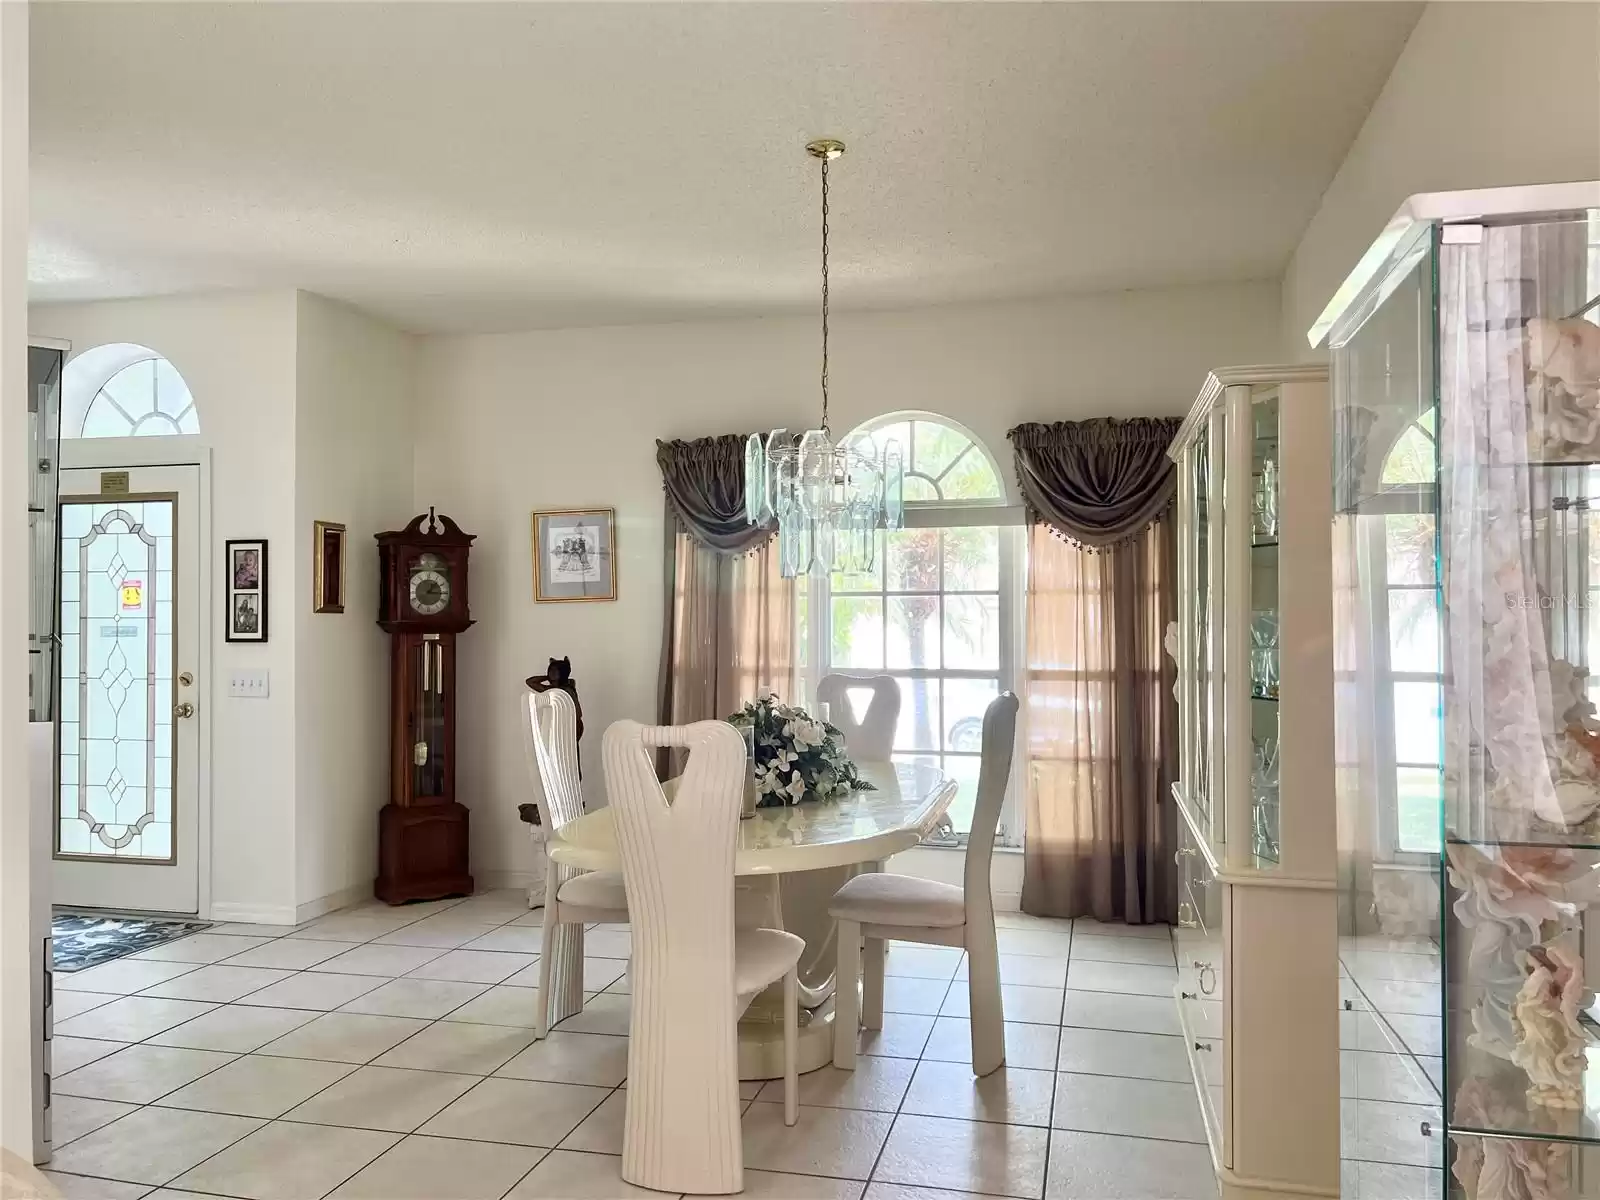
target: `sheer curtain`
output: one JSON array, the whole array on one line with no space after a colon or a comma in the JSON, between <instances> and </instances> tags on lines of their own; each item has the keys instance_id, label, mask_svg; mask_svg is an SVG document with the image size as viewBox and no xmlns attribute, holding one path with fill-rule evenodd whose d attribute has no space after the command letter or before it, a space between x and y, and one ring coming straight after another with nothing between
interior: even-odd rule
<instances>
[{"instance_id":1,"label":"sheer curtain","mask_svg":"<svg viewBox=\"0 0 1600 1200\"><path fill-rule=\"evenodd\" d=\"M1162 648L1166 627L1175 617L1176 548L1171 513L1176 478L1166 454L1177 420L1107 420L1020 426L1011 431L1023 496L1031 521L1024 712L1028 761L1023 911L1043 915L1141 923L1170 921L1176 912L1175 817L1166 796L1175 764L1177 725L1173 664Z\"/></svg>"},{"instance_id":2,"label":"sheer curtain","mask_svg":"<svg viewBox=\"0 0 1600 1200\"><path fill-rule=\"evenodd\" d=\"M749 526L744 511L744 435L728 435L685 441L658 442L657 458L666 495L665 604L657 718L663 725L726 717L764 688L788 697L794 674L794 593L792 583L780 577L773 529Z\"/></svg>"},{"instance_id":3,"label":"sheer curtain","mask_svg":"<svg viewBox=\"0 0 1600 1200\"><path fill-rule=\"evenodd\" d=\"M726 717L766 688L788 698L793 676L794 588L779 576L776 539L770 538L753 552L729 555L710 550L680 529L673 534L672 592L666 637L668 669L664 675L660 723L683 724L698 720Z\"/></svg>"}]
</instances>

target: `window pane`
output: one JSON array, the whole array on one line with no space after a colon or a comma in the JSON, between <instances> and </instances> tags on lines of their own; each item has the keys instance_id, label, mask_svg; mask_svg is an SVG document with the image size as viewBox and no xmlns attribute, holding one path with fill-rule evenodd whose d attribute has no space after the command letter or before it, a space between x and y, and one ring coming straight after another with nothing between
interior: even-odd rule
<instances>
[{"instance_id":1,"label":"window pane","mask_svg":"<svg viewBox=\"0 0 1600 1200\"><path fill-rule=\"evenodd\" d=\"M888 622L886 666L891 669L937 669L941 666L939 630L940 600L938 596L921 596L901 597L891 595L888 599Z\"/></svg>"},{"instance_id":2,"label":"window pane","mask_svg":"<svg viewBox=\"0 0 1600 1200\"><path fill-rule=\"evenodd\" d=\"M944 667L957 669L998 669L1000 660L999 599L997 595L960 595L944 597Z\"/></svg>"},{"instance_id":3,"label":"window pane","mask_svg":"<svg viewBox=\"0 0 1600 1200\"><path fill-rule=\"evenodd\" d=\"M1440 708L1442 688L1437 684L1420 682L1396 682L1393 689L1395 746L1397 762L1419 764L1440 762L1442 723Z\"/></svg>"},{"instance_id":4,"label":"window pane","mask_svg":"<svg viewBox=\"0 0 1600 1200\"><path fill-rule=\"evenodd\" d=\"M877 598L847 597L832 599L831 664L836 667L881 669L883 662L882 600Z\"/></svg>"},{"instance_id":5,"label":"window pane","mask_svg":"<svg viewBox=\"0 0 1600 1200\"><path fill-rule=\"evenodd\" d=\"M850 572L836 571L831 574L830 586L834 592L878 592L883 590L884 552L884 531L879 531L875 534L877 546L871 571L861 572Z\"/></svg>"},{"instance_id":6,"label":"window pane","mask_svg":"<svg viewBox=\"0 0 1600 1200\"><path fill-rule=\"evenodd\" d=\"M1399 438L1385 462L1382 477L1383 485L1432 483L1436 473L1434 441L1422 430L1413 424Z\"/></svg>"},{"instance_id":7,"label":"window pane","mask_svg":"<svg viewBox=\"0 0 1600 1200\"><path fill-rule=\"evenodd\" d=\"M903 482L903 499L908 502L933 502L940 499L940 492L934 484L922 476L906 473Z\"/></svg>"},{"instance_id":8,"label":"window pane","mask_svg":"<svg viewBox=\"0 0 1600 1200\"><path fill-rule=\"evenodd\" d=\"M1435 580L1434 522L1431 514L1390 514L1385 517L1386 581L1390 584L1433 584Z\"/></svg>"},{"instance_id":9,"label":"window pane","mask_svg":"<svg viewBox=\"0 0 1600 1200\"><path fill-rule=\"evenodd\" d=\"M944 586L947 591L996 591L999 585L999 531L996 527L947 528L943 533Z\"/></svg>"},{"instance_id":10,"label":"window pane","mask_svg":"<svg viewBox=\"0 0 1600 1200\"><path fill-rule=\"evenodd\" d=\"M936 479L941 476L972 443L969 438L948 426L928 421L913 422L913 445L910 466L920 473Z\"/></svg>"},{"instance_id":11,"label":"window pane","mask_svg":"<svg viewBox=\"0 0 1600 1200\"><path fill-rule=\"evenodd\" d=\"M1440 652L1437 613L1436 593L1431 590L1394 590L1389 593L1389 629L1391 669L1400 672L1440 673Z\"/></svg>"},{"instance_id":12,"label":"window pane","mask_svg":"<svg viewBox=\"0 0 1600 1200\"><path fill-rule=\"evenodd\" d=\"M981 750L982 721L985 711L999 692L997 679L946 679L944 694L944 749L974 752Z\"/></svg>"},{"instance_id":13,"label":"window pane","mask_svg":"<svg viewBox=\"0 0 1600 1200\"><path fill-rule=\"evenodd\" d=\"M1004 500L1004 491L998 475L986 455L974 447L961 457L938 484L945 499L964 500L989 499Z\"/></svg>"},{"instance_id":14,"label":"window pane","mask_svg":"<svg viewBox=\"0 0 1600 1200\"><path fill-rule=\"evenodd\" d=\"M939 591L940 531L936 529L904 529L887 533L886 563L888 575L888 591Z\"/></svg>"},{"instance_id":15,"label":"window pane","mask_svg":"<svg viewBox=\"0 0 1600 1200\"><path fill-rule=\"evenodd\" d=\"M1403 851L1425 853L1438 853L1440 849L1439 836L1442 802L1440 773L1432 769L1400 767L1396 773L1397 821L1397 848Z\"/></svg>"},{"instance_id":16,"label":"window pane","mask_svg":"<svg viewBox=\"0 0 1600 1200\"><path fill-rule=\"evenodd\" d=\"M932 751L937 749L939 722L940 681L936 679L917 679L901 678L899 682L901 697L901 703L894 745L895 751Z\"/></svg>"},{"instance_id":17,"label":"window pane","mask_svg":"<svg viewBox=\"0 0 1600 1200\"><path fill-rule=\"evenodd\" d=\"M980 765L979 757L947 756L943 758L941 769L957 781L958 791L947 812L956 833L970 834L975 807L977 782Z\"/></svg>"}]
</instances>

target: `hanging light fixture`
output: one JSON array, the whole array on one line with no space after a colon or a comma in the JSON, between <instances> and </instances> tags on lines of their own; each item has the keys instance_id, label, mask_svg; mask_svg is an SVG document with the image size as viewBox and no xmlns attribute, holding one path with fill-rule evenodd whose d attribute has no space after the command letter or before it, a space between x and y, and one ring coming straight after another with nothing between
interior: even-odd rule
<instances>
[{"instance_id":1,"label":"hanging light fixture","mask_svg":"<svg viewBox=\"0 0 1600 1200\"><path fill-rule=\"evenodd\" d=\"M845 144L831 138L809 142L805 151L821 162L821 424L795 439L779 428L765 436L751 433L746 444L745 490L747 519L754 525L777 519L781 576L790 579L813 570L861 572L873 570L878 529L899 529L903 511L903 455L897 441L886 439L881 449L872 435L861 435L846 442L835 442L829 423L829 164L845 152Z\"/></svg>"}]
</instances>

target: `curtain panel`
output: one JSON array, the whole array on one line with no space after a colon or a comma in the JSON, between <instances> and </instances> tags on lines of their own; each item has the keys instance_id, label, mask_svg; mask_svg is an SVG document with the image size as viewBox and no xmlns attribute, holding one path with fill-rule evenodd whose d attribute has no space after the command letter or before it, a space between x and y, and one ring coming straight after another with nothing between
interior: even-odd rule
<instances>
[{"instance_id":1,"label":"curtain panel","mask_svg":"<svg viewBox=\"0 0 1600 1200\"><path fill-rule=\"evenodd\" d=\"M664 554L664 619L658 695L658 723L671 724L725 718L764 688L789 696L794 675L794 588L780 576L774 528L749 526L744 508L744 435L726 435L686 441L657 442L657 458L666 498Z\"/></svg>"},{"instance_id":2,"label":"curtain panel","mask_svg":"<svg viewBox=\"0 0 1600 1200\"><path fill-rule=\"evenodd\" d=\"M1179 420L1141 418L1024 425L1012 430L1019 484L1031 521L1023 692L1028 779L1022 909L1033 914L1137 923L1169 922L1175 917L1179 885L1171 855L1176 841L1175 812L1166 799L1176 762L1175 666L1163 650L1165 630L1176 615L1175 467L1165 455Z\"/></svg>"}]
</instances>

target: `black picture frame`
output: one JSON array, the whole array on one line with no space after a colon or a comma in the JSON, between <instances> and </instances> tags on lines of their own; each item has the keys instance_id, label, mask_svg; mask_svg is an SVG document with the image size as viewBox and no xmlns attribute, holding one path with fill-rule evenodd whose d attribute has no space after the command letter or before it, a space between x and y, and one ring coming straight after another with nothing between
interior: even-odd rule
<instances>
[{"instance_id":1,"label":"black picture frame","mask_svg":"<svg viewBox=\"0 0 1600 1200\"><path fill-rule=\"evenodd\" d=\"M266 539L232 539L226 541L223 566L225 607L225 641L231 643L264 643L268 642L268 543Z\"/></svg>"}]
</instances>

